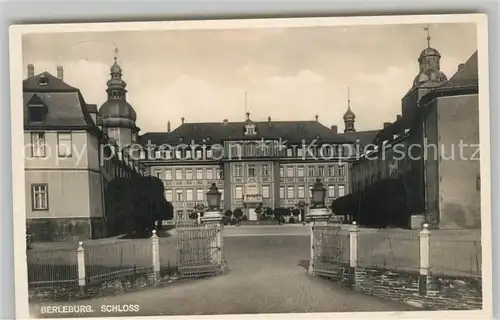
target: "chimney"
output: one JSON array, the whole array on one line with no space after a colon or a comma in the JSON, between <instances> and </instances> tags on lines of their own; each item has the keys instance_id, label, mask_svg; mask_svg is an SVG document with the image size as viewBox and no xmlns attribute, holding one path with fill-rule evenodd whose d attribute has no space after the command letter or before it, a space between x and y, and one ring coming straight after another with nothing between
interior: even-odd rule
<instances>
[{"instance_id":1,"label":"chimney","mask_svg":"<svg viewBox=\"0 0 500 320\"><path fill-rule=\"evenodd\" d=\"M338 132L338 128L337 125L332 125L331 127L331 131L335 134L339 133Z\"/></svg>"},{"instance_id":2,"label":"chimney","mask_svg":"<svg viewBox=\"0 0 500 320\"><path fill-rule=\"evenodd\" d=\"M34 76L34 65L32 64L28 64L27 67L27 78L30 78Z\"/></svg>"},{"instance_id":3,"label":"chimney","mask_svg":"<svg viewBox=\"0 0 500 320\"><path fill-rule=\"evenodd\" d=\"M181 119L181 123L184 124L185 123L185 119L183 116Z\"/></svg>"},{"instance_id":4,"label":"chimney","mask_svg":"<svg viewBox=\"0 0 500 320\"><path fill-rule=\"evenodd\" d=\"M398 121L402 119L402 116L398 114L396 117L397 122Z\"/></svg>"},{"instance_id":5,"label":"chimney","mask_svg":"<svg viewBox=\"0 0 500 320\"><path fill-rule=\"evenodd\" d=\"M464 67L464 63L460 63L457 68L457 71L459 71Z\"/></svg>"},{"instance_id":6,"label":"chimney","mask_svg":"<svg viewBox=\"0 0 500 320\"><path fill-rule=\"evenodd\" d=\"M61 80L62 82L63 78L63 67L59 65L56 67L57 71L57 78Z\"/></svg>"},{"instance_id":7,"label":"chimney","mask_svg":"<svg viewBox=\"0 0 500 320\"><path fill-rule=\"evenodd\" d=\"M384 128L385 128L391 125L393 123L389 122L384 122L383 127Z\"/></svg>"},{"instance_id":8,"label":"chimney","mask_svg":"<svg viewBox=\"0 0 500 320\"><path fill-rule=\"evenodd\" d=\"M171 123L169 120L167 123L167 132L171 133L169 132L171 132Z\"/></svg>"},{"instance_id":9,"label":"chimney","mask_svg":"<svg viewBox=\"0 0 500 320\"><path fill-rule=\"evenodd\" d=\"M224 119L223 122L224 125L227 125L228 123L228 119Z\"/></svg>"},{"instance_id":10,"label":"chimney","mask_svg":"<svg viewBox=\"0 0 500 320\"><path fill-rule=\"evenodd\" d=\"M271 118L269 115L268 120L268 125L271 125Z\"/></svg>"},{"instance_id":11,"label":"chimney","mask_svg":"<svg viewBox=\"0 0 500 320\"><path fill-rule=\"evenodd\" d=\"M316 114L315 117L316 122L318 122L319 117L320 116Z\"/></svg>"}]
</instances>

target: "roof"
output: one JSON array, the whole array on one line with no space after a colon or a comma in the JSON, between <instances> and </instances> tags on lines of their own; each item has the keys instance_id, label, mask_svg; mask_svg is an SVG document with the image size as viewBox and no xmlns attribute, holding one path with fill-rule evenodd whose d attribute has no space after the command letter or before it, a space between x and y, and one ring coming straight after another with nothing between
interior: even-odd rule
<instances>
[{"instance_id":1,"label":"roof","mask_svg":"<svg viewBox=\"0 0 500 320\"><path fill-rule=\"evenodd\" d=\"M363 147L372 143L374 139L379 132L381 130L367 130L369 131L348 132L343 133L343 134L346 138L351 140L356 141L356 139L359 139L360 147L364 148Z\"/></svg>"},{"instance_id":2,"label":"roof","mask_svg":"<svg viewBox=\"0 0 500 320\"><path fill-rule=\"evenodd\" d=\"M88 106L85 102L79 90L69 85L47 72L45 72L27 79L23 81L23 100L24 122L25 128L36 128L43 129L58 128L97 129L94 124L88 110ZM34 122L30 121L28 107L31 105L43 106L46 112L45 117L43 122ZM44 77L48 80L46 85L40 85L40 78Z\"/></svg>"},{"instance_id":3,"label":"roof","mask_svg":"<svg viewBox=\"0 0 500 320\"><path fill-rule=\"evenodd\" d=\"M67 84L58 78L54 76L47 72L44 72L24 80L23 81L23 92L78 92L78 89Z\"/></svg>"},{"instance_id":4,"label":"roof","mask_svg":"<svg viewBox=\"0 0 500 320\"><path fill-rule=\"evenodd\" d=\"M149 143L157 145L166 144L176 144L182 141L187 142L189 141L202 142L205 138L207 142L211 141L217 143L224 140L271 139L279 139L291 143L302 143L303 140L307 141L311 141L317 138L332 143L351 143L355 141L350 139L343 134L335 133L329 128L316 121L291 121L253 122L250 123L256 126L257 135L250 137L244 135L244 127L247 122L207 123L185 123L180 126L171 132L162 132L146 133L139 138L144 143Z\"/></svg>"},{"instance_id":5,"label":"roof","mask_svg":"<svg viewBox=\"0 0 500 320\"><path fill-rule=\"evenodd\" d=\"M425 105L437 97L455 95L478 93L478 64L477 51L475 51L469 58L449 80L439 87L423 96L419 102L421 105Z\"/></svg>"},{"instance_id":6,"label":"roof","mask_svg":"<svg viewBox=\"0 0 500 320\"><path fill-rule=\"evenodd\" d=\"M440 87L441 89L474 86L478 86L478 65L477 50L467 61L451 78L451 79Z\"/></svg>"}]
</instances>

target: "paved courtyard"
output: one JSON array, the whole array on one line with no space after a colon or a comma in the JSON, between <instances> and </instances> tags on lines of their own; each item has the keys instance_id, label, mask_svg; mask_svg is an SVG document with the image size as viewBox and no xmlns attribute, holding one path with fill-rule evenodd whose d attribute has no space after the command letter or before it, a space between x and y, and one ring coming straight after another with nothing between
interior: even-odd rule
<instances>
[{"instance_id":1,"label":"paved courtyard","mask_svg":"<svg viewBox=\"0 0 500 320\"><path fill-rule=\"evenodd\" d=\"M409 311L411 307L397 302L385 300L355 292L327 280L307 275L309 247L308 227L300 226L254 226L225 228L225 254L229 267L228 275L198 280L192 280L176 283L168 287L143 290L122 295L77 302L91 307L94 312L85 316L128 316L233 314L237 313L328 312L389 311ZM129 304L138 304L140 309L138 313L101 313L102 304L122 305ZM33 316L40 312L40 306L32 306ZM74 305L74 303L57 303L57 305ZM65 313L62 317L72 316Z\"/></svg>"}]
</instances>

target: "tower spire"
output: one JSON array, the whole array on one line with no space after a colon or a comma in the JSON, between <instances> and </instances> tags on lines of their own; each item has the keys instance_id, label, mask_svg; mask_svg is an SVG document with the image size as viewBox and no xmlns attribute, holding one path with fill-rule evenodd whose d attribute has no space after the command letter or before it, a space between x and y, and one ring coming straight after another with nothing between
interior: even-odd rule
<instances>
[{"instance_id":1,"label":"tower spire","mask_svg":"<svg viewBox=\"0 0 500 320\"><path fill-rule=\"evenodd\" d=\"M348 91L347 96L348 100L347 98L348 107L348 110L351 110L350 103L350 87L348 87Z\"/></svg>"},{"instance_id":2,"label":"tower spire","mask_svg":"<svg viewBox=\"0 0 500 320\"><path fill-rule=\"evenodd\" d=\"M245 114L247 118L247 120L249 119L248 104L248 95L247 91L245 91L244 96L244 102Z\"/></svg>"},{"instance_id":3,"label":"tower spire","mask_svg":"<svg viewBox=\"0 0 500 320\"><path fill-rule=\"evenodd\" d=\"M427 26L423 29L427 32L427 43L429 49L430 47L430 42L431 38L430 35L430 31L429 26Z\"/></svg>"},{"instance_id":4,"label":"tower spire","mask_svg":"<svg viewBox=\"0 0 500 320\"><path fill-rule=\"evenodd\" d=\"M114 62L117 62L119 51L117 46L116 45L115 43L114 46L114 58L113 56Z\"/></svg>"}]
</instances>

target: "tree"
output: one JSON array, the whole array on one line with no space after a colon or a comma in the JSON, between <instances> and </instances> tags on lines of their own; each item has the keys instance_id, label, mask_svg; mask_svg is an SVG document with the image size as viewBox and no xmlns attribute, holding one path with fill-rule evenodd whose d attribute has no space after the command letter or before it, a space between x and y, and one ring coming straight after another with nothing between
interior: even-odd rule
<instances>
[{"instance_id":1,"label":"tree","mask_svg":"<svg viewBox=\"0 0 500 320\"><path fill-rule=\"evenodd\" d=\"M239 224L243 215L243 212L241 208L238 208L234 210L233 215L237 222L237 224Z\"/></svg>"},{"instance_id":2,"label":"tree","mask_svg":"<svg viewBox=\"0 0 500 320\"><path fill-rule=\"evenodd\" d=\"M155 226L157 220L161 226L161 220L171 214L173 217L173 208L169 205L165 203L164 192L164 186L160 179L152 176L141 176L137 175L129 178L117 178L108 183L105 187L105 197L106 215L108 222L108 233L115 235L120 234L134 234L139 236L148 235Z\"/></svg>"}]
</instances>

